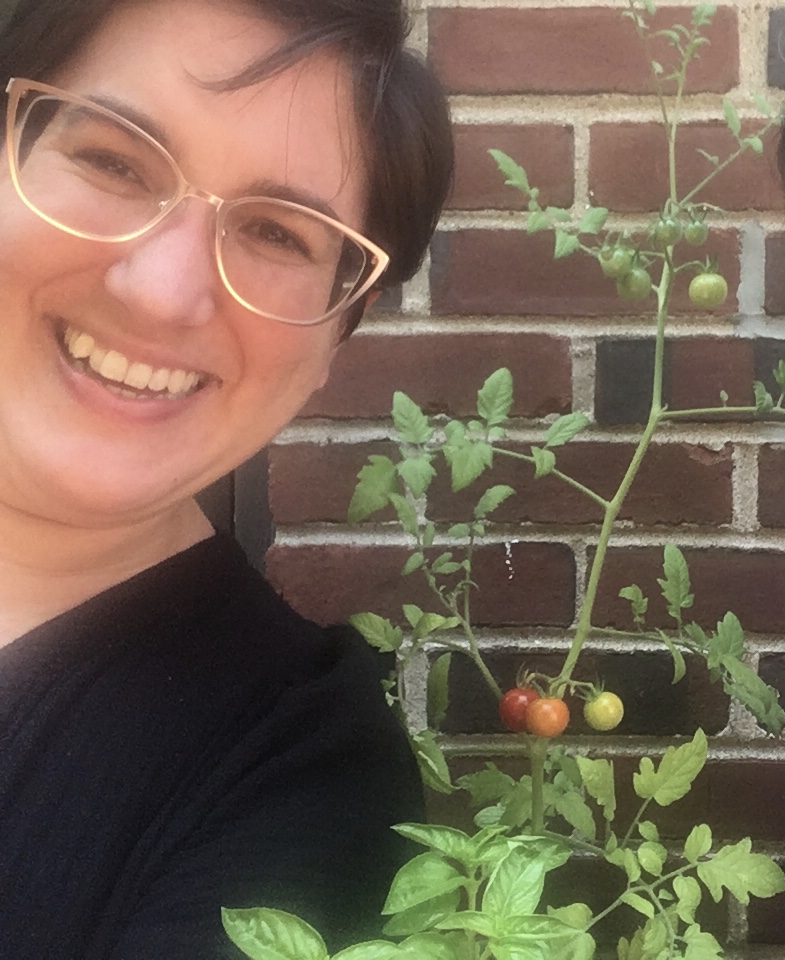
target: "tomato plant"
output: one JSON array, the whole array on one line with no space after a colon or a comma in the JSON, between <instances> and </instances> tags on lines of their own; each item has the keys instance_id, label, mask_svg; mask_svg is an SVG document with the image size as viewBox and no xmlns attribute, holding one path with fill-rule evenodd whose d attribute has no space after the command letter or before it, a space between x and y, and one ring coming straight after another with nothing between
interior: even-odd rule
<instances>
[{"instance_id":1,"label":"tomato plant","mask_svg":"<svg viewBox=\"0 0 785 960\"><path fill-rule=\"evenodd\" d=\"M549 697L539 699L531 704L526 714L526 727L529 732L541 738L551 738L560 735L568 725L570 717L569 708L563 700Z\"/></svg>"},{"instance_id":2,"label":"tomato plant","mask_svg":"<svg viewBox=\"0 0 785 960\"><path fill-rule=\"evenodd\" d=\"M663 249L676 243L681 238L682 232L681 224L676 219L669 217L661 219L655 226L652 232L652 238L655 248L659 249Z\"/></svg>"},{"instance_id":3,"label":"tomato plant","mask_svg":"<svg viewBox=\"0 0 785 960\"><path fill-rule=\"evenodd\" d=\"M689 288L689 297L692 303L702 309L710 310L715 309L724 303L728 295L728 288L727 281L720 274L709 272L699 274L692 279Z\"/></svg>"},{"instance_id":4,"label":"tomato plant","mask_svg":"<svg viewBox=\"0 0 785 960\"><path fill-rule=\"evenodd\" d=\"M705 243L708 237L708 228L704 222L697 220L693 220L684 228L684 238L687 243L693 246L699 246Z\"/></svg>"},{"instance_id":5,"label":"tomato plant","mask_svg":"<svg viewBox=\"0 0 785 960\"><path fill-rule=\"evenodd\" d=\"M515 732L524 732L527 728L526 717L530 705L540 698L540 693L533 687L516 687L507 691L502 698L499 705L499 712L502 721L507 728Z\"/></svg>"},{"instance_id":6,"label":"tomato plant","mask_svg":"<svg viewBox=\"0 0 785 960\"><path fill-rule=\"evenodd\" d=\"M617 694L603 690L585 703L583 710L585 719L592 728L599 731L608 731L617 727L624 715L624 706L622 700Z\"/></svg>"},{"instance_id":7,"label":"tomato plant","mask_svg":"<svg viewBox=\"0 0 785 960\"><path fill-rule=\"evenodd\" d=\"M650 293L652 289L652 284L651 279L647 271L642 267L636 266L617 281L617 291L620 297L629 301L639 301L645 299Z\"/></svg>"},{"instance_id":8,"label":"tomato plant","mask_svg":"<svg viewBox=\"0 0 785 960\"><path fill-rule=\"evenodd\" d=\"M629 273L632 268L634 255L632 250L623 246L617 246L615 247L604 247L601 251L599 256L601 267L605 275L613 279L618 279Z\"/></svg>"}]
</instances>

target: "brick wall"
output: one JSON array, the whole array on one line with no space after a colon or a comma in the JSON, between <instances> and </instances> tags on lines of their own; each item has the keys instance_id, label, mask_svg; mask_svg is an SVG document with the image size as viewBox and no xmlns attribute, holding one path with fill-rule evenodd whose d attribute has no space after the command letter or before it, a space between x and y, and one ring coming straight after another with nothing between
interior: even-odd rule
<instances>
[{"instance_id":1,"label":"brick wall","mask_svg":"<svg viewBox=\"0 0 785 960\"><path fill-rule=\"evenodd\" d=\"M657 108L631 24L618 16L624 0L420 0L414 41L427 53L451 94L458 154L455 192L422 273L376 312L343 350L330 383L270 451L270 495L277 536L268 556L268 575L297 608L324 623L367 609L399 618L401 600L426 600L416 581L398 577L406 547L395 526L377 519L351 528L344 520L355 477L369 453L389 450L391 392L406 390L430 413L470 414L482 379L502 364L512 368L516 387L516 442L533 441L553 416L574 409L590 413L594 425L560 455L560 466L601 493L610 492L629 460L638 420L646 415L653 354L652 321L620 301L589 259L553 263L550 236L523 234L516 212L523 198L504 185L486 149L502 148L525 166L546 202L582 211L590 201L612 209L611 226L643 226L662 198L665 171ZM597 610L598 624L624 621L617 589L634 580L655 596L663 542L681 545L691 565L696 596L695 617L709 625L731 608L748 628L752 665L785 693L785 425L689 422L663 430L632 492L609 562ZM712 736L709 764L692 796L666 811L673 836L706 815L726 839L751 834L761 848L785 855L785 752L781 744L759 738L746 719L694 664L676 688L663 650L642 643L633 660L631 645L599 640L589 644L583 672L600 675L625 697L629 711L618 736L592 736L591 749L631 767L639 755L703 726ZM733 403L750 403L753 378L769 380L774 361L785 354L785 200L775 172L772 140L762 160L742 160L704 198L726 208L713 244L733 293L721 315L699 315L680 292L667 355L666 400L673 407L715 405L723 388ZM566 649L597 533L598 509L551 478L536 482L505 467L497 482L512 482L521 495L505 504L478 555L476 619L494 671L503 685L511 685L520 659L555 672ZM721 95L731 95L745 118L754 117L751 94L785 82L785 4L736 0L721 6L690 87L680 163L685 182L706 174L695 143L721 155L731 144L719 116ZM445 728L457 770L472 769L490 758L513 771L521 762L470 669L459 664L453 670L454 701ZM750 907L720 905L714 924L743 956L785 956L785 896ZM426 664L420 663L407 679L412 716L421 716ZM438 486L434 494L435 518L459 515L461 503ZM653 619L663 622L664 610L654 602ZM778 105L782 95L774 88L766 94Z\"/></svg>"}]
</instances>

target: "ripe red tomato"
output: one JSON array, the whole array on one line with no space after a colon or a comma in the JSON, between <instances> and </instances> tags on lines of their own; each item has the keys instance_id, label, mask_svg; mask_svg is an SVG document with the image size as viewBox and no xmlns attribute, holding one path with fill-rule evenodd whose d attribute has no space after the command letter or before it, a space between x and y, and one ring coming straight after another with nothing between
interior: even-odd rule
<instances>
[{"instance_id":1,"label":"ripe red tomato","mask_svg":"<svg viewBox=\"0 0 785 960\"><path fill-rule=\"evenodd\" d=\"M541 698L531 704L526 714L526 729L531 733L539 737L548 738L560 735L566 728L570 718L569 709L563 700L555 698Z\"/></svg>"},{"instance_id":2,"label":"ripe red tomato","mask_svg":"<svg viewBox=\"0 0 785 960\"><path fill-rule=\"evenodd\" d=\"M540 699L540 693L535 689L530 687L520 688L516 687L506 692L501 699L499 706L499 712L502 721L507 728L515 732L521 732L527 729L526 720L527 713L531 704Z\"/></svg>"},{"instance_id":3,"label":"ripe red tomato","mask_svg":"<svg viewBox=\"0 0 785 960\"><path fill-rule=\"evenodd\" d=\"M599 731L608 731L615 728L620 722L624 713L624 705L619 696L612 692L604 691L592 699L587 701L584 706L584 717L592 728Z\"/></svg>"}]
</instances>

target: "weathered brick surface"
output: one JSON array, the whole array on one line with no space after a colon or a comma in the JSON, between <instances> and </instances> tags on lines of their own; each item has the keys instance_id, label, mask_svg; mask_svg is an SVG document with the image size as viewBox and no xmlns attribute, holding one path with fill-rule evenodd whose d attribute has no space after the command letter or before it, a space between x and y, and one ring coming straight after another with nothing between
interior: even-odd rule
<instances>
[{"instance_id":1,"label":"weathered brick surface","mask_svg":"<svg viewBox=\"0 0 785 960\"><path fill-rule=\"evenodd\" d=\"M589 177L595 203L620 212L643 212L658 210L669 190L667 154L663 148L666 141L662 126L654 123L596 123L591 130ZM762 158L749 151L695 196L696 201L720 205L729 210L785 210L785 199L776 166L776 138L771 131L765 138L765 152ZM683 197L712 173L713 166L698 152L699 148L723 160L737 150L737 142L723 122L685 124L680 131L677 143L678 195ZM757 124L745 124L744 133L750 135L763 128L765 120Z\"/></svg>"},{"instance_id":2,"label":"weathered brick surface","mask_svg":"<svg viewBox=\"0 0 785 960\"><path fill-rule=\"evenodd\" d=\"M470 314L489 315L541 314L549 316L591 317L606 316L639 316L655 308L654 294L643 302L631 303L619 300L613 282L604 277L598 265L592 258L573 255L569 260L553 261L553 235L546 233L530 235L518 230L465 229L438 234L434 242L431 275L433 312L439 314ZM701 257L717 255L732 293L719 312L730 313L736 309L735 291L739 281L738 238L734 231L718 231L701 251ZM688 277L681 275L677 282L672 303L675 312L697 312L687 297Z\"/></svg>"},{"instance_id":3,"label":"weathered brick surface","mask_svg":"<svg viewBox=\"0 0 785 960\"><path fill-rule=\"evenodd\" d=\"M654 447L635 482L620 517L641 524L716 524L730 522L732 513L731 478L733 453L729 445L719 451L669 444ZM333 444L318 447L308 444L280 445L270 450L270 502L276 524L344 521L357 475L370 455L400 456L392 444L377 442L365 445ZM493 483L509 484L518 492L493 513L494 522L574 524L602 521L601 508L582 493L551 476L534 481L532 466L497 454L494 472L457 494L451 491L449 468L441 456L436 459L437 477L430 488L428 516L436 522L457 522L469 519L481 492ZM634 448L629 445L576 442L557 452L559 469L607 498L612 496L629 464ZM394 518L391 509L368 518L373 522ZM529 446L509 446L517 452L528 452Z\"/></svg>"},{"instance_id":4,"label":"weathered brick surface","mask_svg":"<svg viewBox=\"0 0 785 960\"><path fill-rule=\"evenodd\" d=\"M785 255L785 233L771 233L766 237L765 292L765 310L767 314L775 316L785 315Z\"/></svg>"},{"instance_id":5,"label":"weathered brick surface","mask_svg":"<svg viewBox=\"0 0 785 960\"><path fill-rule=\"evenodd\" d=\"M572 394L569 342L565 339L539 334L478 334L432 335L415 332L417 320L412 319L412 336L360 336L352 338L339 349L328 384L312 397L301 416L385 418L390 416L394 391L400 390L408 394L430 414L449 412L456 416L476 414L477 392L487 376L503 365L512 371L515 387L514 415L534 417L569 411Z\"/></svg>"},{"instance_id":6,"label":"weathered brick surface","mask_svg":"<svg viewBox=\"0 0 785 960\"><path fill-rule=\"evenodd\" d=\"M743 551L718 549L683 550L688 563L695 601L687 616L709 629L730 610L738 616L745 630L764 633L778 633L782 630L783 610L781 585L785 576L785 555L772 551ZM648 622L665 628L674 624L667 615L656 578L662 575L662 553L660 549L645 547L618 547L610 550L595 610L594 622L601 626L632 627L629 604L618 597L620 588L636 582L650 599Z\"/></svg>"},{"instance_id":7,"label":"weathered brick surface","mask_svg":"<svg viewBox=\"0 0 785 960\"><path fill-rule=\"evenodd\" d=\"M569 208L573 202L574 137L572 129L566 126L541 124L516 126L482 124L455 127L456 165L455 180L449 206L458 209L527 209L528 197L518 190L508 186L488 150L492 148L503 151L526 168L530 183L540 188L540 203Z\"/></svg>"},{"instance_id":8,"label":"weathered brick surface","mask_svg":"<svg viewBox=\"0 0 785 960\"><path fill-rule=\"evenodd\" d=\"M429 12L430 60L449 91L460 93L563 93L568 94L609 93L651 94L653 85L648 66L642 57L633 25L619 16L619 10L599 6L586 9L437 9ZM720 7L711 32L711 43L691 74L689 91L728 92L738 81L738 45L736 12L729 7ZM664 26L681 21L689 23L691 10L672 8L661 11L659 21ZM654 55L666 65L673 63L672 53L663 42L655 46Z\"/></svg>"},{"instance_id":9,"label":"weathered brick surface","mask_svg":"<svg viewBox=\"0 0 785 960\"><path fill-rule=\"evenodd\" d=\"M422 576L401 577L400 572L409 552L403 547L372 547L323 544L298 547L275 545L268 551L266 573L271 582L293 606L306 616L324 624L345 620L351 614L367 610L402 621L401 603L413 602L425 609L438 607ZM575 598L575 564L572 550L560 544L520 543L480 547L475 553L473 576L479 590L473 604L473 616L476 624L568 626L573 619Z\"/></svg>"},{"instance_id":10,"label":"weathered brick surface","mask_svg":"<svg viewBox=\"0 0 785 960\"><path fill-rule=\"evenodd\" d=\"M758 516L759 522L765 527L785 527L785 448L781 445L769 445L761 448L759 455L759 483Z\"/></svg>"}]
</instances>

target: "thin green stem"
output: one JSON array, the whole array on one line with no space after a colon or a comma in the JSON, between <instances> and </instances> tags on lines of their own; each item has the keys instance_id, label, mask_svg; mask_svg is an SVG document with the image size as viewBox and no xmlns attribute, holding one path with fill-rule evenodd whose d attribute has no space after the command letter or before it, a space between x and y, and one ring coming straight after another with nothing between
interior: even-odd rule
<instances>
[{"instance_id":1,"label":"thin green stem","mask_svg":"<svg viewBox=\"0 0 785 960\"><path fill-rule=\"evenodd\" d=\"M672 411L666 409L662 414L662 419L672 420L713 415L747 415L752 416L759 413L758 408L751 406L745 406L733 407L728 406L724 407L698 408L693 409ZM785 409L778 404L764 412L768 414L785 415Z\"/></svg>"},{"instance_id":2,"label":"thin green stem","mask_svg":"<svg viewBox=\"0 0 785 960\"><path fill-rule=\"evenodd\" d=\"M564 842L574 850L580 850L587 853L591 853L600 857L604 857L605 853L604 848L598 846L585 841L582 841L570 836L567 836L545 829L540 833L544 837Z\"/></svg>"},{"instance_id":3,"label":"thin green stem","mask_svg":"<svg viewBox=\"0 0 785 960\"><path fill-rule=\"evenodd\" d=\"M591 499L605 510L608 505L608 501L598 494L578 481L558 470L555 469L549 474L569 485ZM531 456L499 447L493 446L494 452L517 459L519 459L531 464L535 464L535 459Z\"/></svg>"},{"instance_id":4,"label":"thin green stem","mask_svg":"<svg viewBox=\"0 0 785 960\"><path fill-rule=\"evenodd\" d=\"M548 747L548 740L536 738L530 744L530 755L532 786L532 829L535 834L542 834L545 828L544 817L545 808L544 799L544 773L545 763Z\"/></svg>"},{"instance_id":5,"label":"thin green stem","mask_svg":"<svg viewBox=\"0 0 785 960\"><path fill-rule=\"evenodd\" d=\"M648 798L642 804L626 832L621 844L621 847L626 847L629 842L631 837L641 820L650 803L652 798Z\"/></svg>"}]
</instances>

